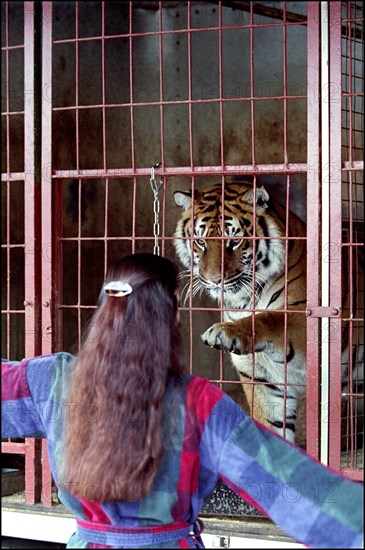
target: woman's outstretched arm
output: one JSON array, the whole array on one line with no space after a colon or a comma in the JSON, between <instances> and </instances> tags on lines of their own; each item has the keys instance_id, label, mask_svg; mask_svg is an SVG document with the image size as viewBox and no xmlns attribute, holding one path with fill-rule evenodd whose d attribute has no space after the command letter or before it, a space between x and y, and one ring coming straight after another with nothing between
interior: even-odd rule
<instances>
[{"instance_id":1,"label":"woman's outstretched arm","mask_svg":"<svg viewBox=\"0 0 365 550\"><path fill-rule=\"evenodd\" d=\"M363 486L333 471L313 459L301 449L288 442L249 417L245 415L232 431L223 447L218 468L219 478L245 500L253 504L289 535L298 541L310 547L319 548L363 548Z\"/></svg>"}]
</instances>

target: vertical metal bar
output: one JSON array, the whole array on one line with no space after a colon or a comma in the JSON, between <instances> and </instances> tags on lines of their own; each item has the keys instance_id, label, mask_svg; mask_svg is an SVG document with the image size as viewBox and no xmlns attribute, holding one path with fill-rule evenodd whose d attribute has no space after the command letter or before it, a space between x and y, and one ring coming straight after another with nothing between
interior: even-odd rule
<instances>
[{"instance_id":1,"label":"vertical metal bar","mask_svg":"<svg viewBox=\"0 0 365 550\"><path fill-rule=\"evenodd\" d=\"M163 104L164 96L164 87L163 64L163 40L162 29L163 31L162 16L163 2L159 2L159 32L158 36L159 42L159 79L160 123L160 159L158 159L161 163L163 170L165 166L164 129L164 108ZM162 189L163 195L162 222L162 235L158 237L162 239L161 246L163 255L165 251L165 241L163 238L166 221L165 214L166 214L165 203L165 179L163 179L164 184Z\"/></svg>"},{"instance_id":2,"label":"vertical metal bar","mask_svg":"<svg viewBox=\"0 0 365 550\"><path fill-rule=\"evenodd\" d=\"M256 165L255 140L255 108L254 95L255 91L254 82L254 33L253 24L254 20L253 11L253 4L251 1L250 6L250 43L249 48L250 70L250 109L251 131L251 159L252 165ZM255 374L255 354L253 348L252 359L252 374L251 378L252 382L250 388L250 414L253 415L254 407L254 382L253 382ZM256 251L256 209L253 207L253 232L252 251L253 257L255 257ZM256 203L256 173L253 178L254 204ZM253 269L252 286L253 291L255 288L255 275L256 277L255 269ZM255 333L255 316L253 313L252 318L252 332ZM255 291L253 294L253 299L252 308L255 309ZM253 347L255 345L253 340Z\"/></svg>"},{"instance_id":3,"label":"vertical metal bar","mask_svg":"<svg viewBox=\"0 0 365 550\"><path fill-rule=\"evenodd\" d=\"M319 121L319 90L320 74L319 41L319 10L320 6L318 2L307 2L307 143L307 164L308 168L307 177L307 302L309 306L319 304L319 212L320 154L319 138L320 134ZM319 343L319 319L308 316L307 321L307 388L306 411L306 447L309 454L318 459L319 455L319 382L318 378L320 369L318 349Z\"/></svg>"},{"instance_id":4,"label":"vertical metal bar","mask_svg":"<svg viewBox=\"0 0 365 550\"><path fill-rule=\"evenodd\" d=\"M329 41L328 24L329 10L327 1L321 1L321 8L321 175L321 208L321 247L322 253L321 276L321 307L329 307L330 262L325 261L328 256L330 248L330 213L329 209L330 201L330 155L329 114L329 90L330 86L329 75ZM330 333L328 317L322 317L321 322L321 446L320 459L324 464L328 464L328 450L329 428L328 424L329 410L329 343Z\"/></svg>"},{"instance_id":5,"label":"vertical metal bar","mask_svg":"<svg viewBox=\"0 0 365 550\"><path fill-rule=\"evenodd\" d=\"M163 54L162 31L162 2L159 2L158 6L159 12L159 31L158 35L159 45L158 47L159 51L159 100L160 122L160 159L156 159L157 162L160 161L163 169L165 168L164 145L164 121L163 100L164 96L163 65Z\"/></svg>"},{"instance_id":6,"label":"vertical metal bar","mask_svg":"<svg viewBox=\"0 0 365 550\"><path fill-rule=\"evenodd\" d=\"M187 7L188 12L187 16L188 44L188 102L189 130L189 143L190 161L190 165L193 171L194 165L194 158L193 135L193 126L192 103L192 52L191 39L192 35L191 30L191 4L192 3L188 2Z\"/></svg>"},{"instance_id":7,"label":"vertical metal bar","mask_svg":"<svg viewBox=\"0 0 365 550\"><path fill-rule=\"evenodd\" d=\"M42 2L42 104L41 137L42 142L41 157L41 168L42 210L41 214L42 224L42 231L41 235L42 245L42 326L45 333L42 339L42 354L52 354L53 333L53 325L52 312L55 306L53 298L52 283L52 273L54 258L53 250L52 219L53 206L52 201L52 2ZM42 441L42 503L46 506L52 506L52 479L46 445L46 441Z\"/></svg>"},{"instance_id":8,"label":"vertical metal bar","mask_svg":"<svg viewBox=\"0 0 365 550\"><path fill-rule=\"evenodd\" d=\"M283 140L284 154L284 163L288 164L288 120L287 97L287 37L286 14L286 2L283 2L283 25L282 29L283 33L283 93L284 97L283 114L284 122L283 126L284 132ZM285 256L286 260L284 269L285 275L284 300L284 306L285 310L284 317L284 329L283 342L284 350L287 350L287 333L288 315L287 311L288 307L288 269L289 257L288 252L289 248L288 244L289 226L289 218L290 188L290 176L287 174L286 181L286 206L285 229ZM287 415L287 358L285 353L283 366L284 372L283 401L283 420ZM285 420L283 422L283 432L284 438L286 433L286 424Z\"/></svg>"},{"instance_id":9,"label":"vertical metal bar","mask_svg":"<svg viewBox=\"0 0 365 550\"><path fill-rule=\"evenodd\" d=\"M288 162L288 153L287 149L288 147L288 111L287 88L287 36L286 13L286 2L283 2L283 84L284 106L284 163L287 164Z\"/></svg>"},{"instance_id":10,"label":"vertical metal bar","mask_svg":"<svg viewBox=\"0 0 365 550\"><path fill-rule=\"evenodd\" d=\"M106 104L105 73L105 2L101 2L101 67L102 89L102 136L103 158L103 168L105 172L107 168L106 157Z\"/></svg>"},{"instance_id":11,"label":"vertical metal bar","mask_svg":"<svg viewBox=\"0 0 365 550\"><path fill-rule=\"evenodd\" d=\"M42 491L40 470L41 466L41 439L33 439L27 438L25 441L25 500L26 504L35 504L39 502Z\"/></svg>"},{"instance_id":12,"label":"vertical metal bar","mask_svg":"<svg viewBox=\"0 0 365 550\"><path fill-rule=\"evenodd\" d=\"M189 128L189 145L190 165L193 172L194 169L194 158L193 125L192 100L192 50L191 39L192 35L191 30L191 2L187 2L187 23L188 55L188 106ZM190 292L189 301L189 373L193 373L193 309L192 311L193 301L192 292ZM195 177L193 174L192 179L192 189L191 187L193 201L192 212L192 217L194 220L194 206L195 184ZM190 284L193 289L193 255L191 255L191 264L190 268L191 274L191 279ZM193 248L193 243L191 240L191 251Z\"/></svg>"},{"instance_id":13,"label":"vertical metal bar","mask_svg":"<svg viewBox=\"0 0 365 550\"><path fill-rule=\"evenodd\" d=\"M347 267L350 274L354 273L354 276L350 276L348 281L349 305L349 317L346 321L348 324L349 340L348 345L349 350L348 357L348 373L349 407L347 413L348 417L349 433L350 451L350 467L354 467L355 450L357 446L356 442L354 397L351 395L353 391L353 380L354 358L351 352L353 348L353 334L354 328L353 319L357 317L357 313L354 309L354 278L358 278L358 267L354 261L354 253L356 258L358 253L353 243L358 240L354 234L354 220L353 203L360 202L356 194L356 183L353 187L356 177L350 170L347 174L348 182L347 180L348 218L347 222L349 228L347 244L348 244L348 252ZM348 95L345 100L349 102L345 106L349 114L348 122L345 126L348 136L348 160L350 164L354 161L353 148L353 108L355 107L353 83L353 62L352 49L353 45L352 36L352 31L355 30L351 21L351 3L347 1L347 6L346 41L347 41L345 54L348 68L348 75L345 70L346 83L344 87ZM356 393L358 390L358 384L356 384ZM358 420L356 417L356 423L358 427Z\"/></svg>"},{"instance_id":14,"label":"vertical metal bar","mask_svg":"<svg viewBox=\"0 0 365 550\"><path fill-rule=\"evenodd\" d=\"M356 442L355 438L356 438L354 418L354 398L352 394L353 390L353 378L354 358L352 353L353 345L353 334L354 326L352 319L357 317L357 312L354 311L354 293L353 276L351 275L348 282L349 302L349 319L346 321L349 325L348 329L349 335L348 350L349 348L348 359L349 362L348 367L348 391L350 392L349 401L349 408L347 413L349 417L350 457L350 463L351 467L354 467L354 462ZM348 257L347 262L348 272L351 274L355 273L354 277L358 278L358 266L353 261L353 252L357 253L356 248L354 249L351 245L353 243L352 206L352 174L350 171L348 175L349 179L348 183L349 187L349 210L350 214L349 219L349 234L350 246L348 248ZM356 384L356 393L358 390L358 384Z\"/></svg>"},{"instance_id":15,"label":"vertical metal bar","mask_svg":"<svg viewBox=\"0 0 365 550\"><path fill-rule=\"evenodd\" d=\"M102 57L101 64L102 62L102 118L103 152L103 166L105 173L107 169L106 140L106 87L105 64L105 8L106 10L105 2L101 2L101 35ZM105 184L104 207L104 230L103 234L104 238L104 274L107 270L108 256L108 241L107 237L108 229L108 214L109 192L109 178L105 177Z\"/></svg>"},{"instance_id":16,"label":"vertical metal bar","mask_svg":"<svg viewBox=\"0 0 365 550\"><path fill-rule=\"evenodd\" d=\"M7 249L6 278L7 282L6 305L6 323L7 345L7 357L11 357L10 319L10 267L10 180L10 125L10 88L9 49L9 2L5 2L5 47L6 45L5 59L6 69L5 67L6 79L6 169L7 173L6 194L6 218L7 222L6 235Z\"/></svg>"},{"instance_id":17,"label":"vertical metal bar","mask_svg":"<svg viewBox=\"0 0 365 550\"><path fill-rule=\"evenodd\" d=\"M219 88L219 113L220 135L220 162L222 169L224 166L224 123L223 100L223 66L222 21L222 2L218 2L218 24L219 28L218 33L218 66ZM224 261L226 242L224 238L221 240L221 280L224 281L224 267L225 261ZM225 236L225 208L222 206L221 213L221 233L223 237ZM223 352L220 352L219 357L219 379L223 381ZM224 188L225 179L222 174L221 179L222 198L221 196L222 205L224 204L225 186ZM221 295L221 304L224 309L226 306L224 299L223 285L222 284ZM221 310L221 322L224 322L224 312ZM221 383L219 387L223 387Z\"/></svg>"},{"instance_id":18,"label":"vertical metal bar","mask_svg":"<svg viewBox=\"0 0 365 550\"><path fill-rule=\"evenodd\" d=\"M285 239L284 243L285 249L285 257L286 259L284 269L284 278L285 282L284 291L284 324L283 345L283 349L287 350L288 334L288 280L289 254L289 242L288 238L289 234L289 227L290 213L289 209L290 201L290 176L287 174L286 181L286 196L285 219ZM283 401L283 419L285 419L287 415L287 357L285 352L284 357L283 368L284 372ZM284 132L284 155L287 157L286 153L287 145ZM286 424L283 420L283 434L285 438ZM286 48L284 42L284 57L286 54ZM286 127L286 116L284 116L284 124Z\"/></svg>"},{"instance_id":19,"label":"vertical metal bar","mask_svg":"<svg viewBox=\"0 0 365 550\"><path fill-rule=\"evenodd\" d=\"M134 172L136 167L135 158L135 150L134 127L134 98L133 75L133 40L132 36L133 30L133 3L131 0L129 3L129 64L130 86L130 116L131 138L131 153L132 171ZM134 175L133 182L133 199L132 222L131 238L132 242L132 252L135 252L135 242L136 220L136 208L137 186L137 177Z\"/></svg>"},{"instance_id":20,"label":"vertical metal bar","mask_svg":"<svg viewBox=\"0 0 365 550\"><path fill-rule=\"evenodd\" d=\"M35 78L35 63L40 61L35 59L35 38L36 34L35 23L35 2L26 2L24 6L24 84L25 88L24 101L24 169L25 173L24 198L26 205L24 217L25 249L25 351L26 357L32 357L40 353L40 310L39 306L40 292L40 274L39 270L40 248L40 228L39 221L40 185L36 154L36 150L40 145L35 130L36 102L39 98L37 92ZM25 499L28 504L35 504L41 498L41 476L40 441L30 439L26 441L25 464Z\"/></svg>"},{"instance_id":21,"label":"vertical metal bar","mask_svg":"<svg viewBox=\"0 0 365 550\"><path fill-rule=\"evenodd\" d=\"M348 56L348 75L346 75L347 80L346 84L348 84L346 88L348 93L347 97L348 105L349 118L348 119L349 124L348 129L348 142L349 154L348 159L351 164L354 159L353 156L353 116L352 118L354 101L353 92L353 68L352 45L352 30L356 31L355 30L355 25L352 26L352 22L348 20L347 27L347 31L346 35L347 41L347 52L344 54ZM350 19L351 15L351 3L347 2L348 19ZM349 209L350 217L352 214L352 208ZM352 236L352 230L350 231L350 239ZM351 201L349 198L349 202L351 205ZM352 225L349 226L352 229Z\"/></svg>"},{"instance_id":22,"label":"vertical metal bar","mask_svg":"<svg viewBox=\"0 0 365 550\"><path fill-rule=\"evenodd\" d=\"M256 330L255 326L256 318L255 312L256 304L256 294L255 290L256 284L256 271L255 266L252 270L252 302L251 306L253 311L251 316L252 326L252 332L253 336L252 343L252 354L251 397L251 404L250 402L251 412L252 416L254 416L255 398L255 394L254 392L256 383L255 378L255 361L256 357L255 350L255 338ZM256 230L257 226L256 198L257 184L257 176L258 175L254 174L253 179L253 206L252 213L253 211L252 234L252 257L256 259L257 234ZM254 146L253 149L254 152Z\"/></svg>"},{"instance_id":23,"label":"vertical metal bar","mask_svg":"<svg viewBox=\"0 0 365 550\"><path fill-rule=\"evenodd\" d=\"M252 152L252 160L251 158L252 166L256 164L255 134L255 112L254 91L254 45L253 12L253 4L251 1L250 6L250 63L250 93L251 101L250 99L251 117L251 136L252 144L251 142Z\"/></svg>"},{"instance_id":24,"label":"vertical metal bar","mask_svg":"<svg viewBox=\"0 0 365 550\"><path fill-rule=\"evenodd\" d=\"M330 245L328 266L330 267L329 274L329 295L330 303L334 310L340 311L342 302L342 282L341 278L342 254L342 209L341 186L341 128L342 124L341 115L341 86L342 82L341 71L342 38L341 19L341 2L329 2L329 42L330 46L329 53L329 122L330 152L329 156L330 166L330 212L329 227ZM329 431L329 465L339 470L341 462L341 318L331 318L330 323L330 362L329 395L330 413L328 425Z\"/></svg>"},{"instance_id":25,"label":"vertical metal bar","mask_svg":"<svg viewBox=\"0 0 365 550\"><path fill-rule=\"evenodd\" d=\"M131 136L131 156L132 168L134 171L135 167L134 130L134 101L133 78L133 43L132 34L133 30L132 26L133 22L133 9L132 2L129 2L129 60L130 92L130 114Z\"/></svg>"},{"instance_id":26,"label":"vertical metal bar","mask_svg":"<svg viewBox=\"0 0 365 550\"><path fill-rule=\"evenodd\" d=\"M348 95L345 99L345 113L348 113L348 121L345 119L344 125L348 155L345 159L352 163L353 159L352 142L352 111L353 107L352 86L352 42L351 38L352 34L351 21L346 22L346 33L345 66L344 73L345 83L344 88ZM347 241L348 245L348 260L346 256L348 272L353 274L353 210L352 206L353 202L353 175L350 170L347 174L347 186L346 193L348 212L346 219L349 228ZM344 322L348 323L349 336L348 371L349 375L348 388L350 393L352 393L353 383L352 377L353 361L353 354L349 351L353 349L353 325L352 320L355 314L352 307L353 301L353 278L351 275L348 282L349 300L349 318ZM348 396L349 406L346 412L346 428L347 432L345 436L349 437L350 447L350 464L353 468L354 454L354 418L353 395ZM351 3L347 1L346 19L351 19ZM346 442L346 449L348 453L348 442Z\"/></svg>"},{"instance_id":27,"label":"vertical metal bar","mask_svg":"<svg viewBox=\"0 0 365 550\"><path fill-rule=\"evenodd\" d=\"M51 22L52 12L52 2L43 2L42 6L43 12L42 37L42 153L41 161L42 165L41 181L42 191L42 253L42 323L44 328L48 327L52 327L52 317L51 313L52 297L52 264L53 260L52 233L52 26ZM52 342L51 338L47 337L42 339L42 353L47 354L52 352Z\"/></svg>"},{"instance_id":28,"label":"vertical metal bar","mask_svg":"<svg viewBox=\"0 0 365 550\"><path fill-rule=\"evenodd\" d=\"M251 119L251 139L252 163L254 167L256 163L255 129L255 82L254 59L254 17L253 2L250 2L250 97ZM256 200L257 178L255 173L253 179L253 217L252 226L253 230L252 237L252 255L254 259L256 255ZM252 346L252 373L251 377L250 414L253 416L255 404L255 382L253 381L255 377L255 340L253 337ZM256 283L256 272L253 268L252 275L252 287L253 291L251 308L254 310L256 306L255 293L254 291ZM254 311L251 317L252 323L252 334L255 335L255 322L256 318Z\"/></svg>"},{"instance_id":29,"label":"vertical metal bar","mask_svg":"<svg viewBox=\"0 0 365 550\"><path fill-rule=\"evenodd\" d=\"M10 111L10 83L9 78L10 74L9 63L9 2L5 2L5 42L6 50L5 52L6 66L5 70L6 74L6 129L7 127L6 136L6 142L7 152L6 167L8 178L10 173ZM8 197L9 195L9 179L7 185ZM10 243L10 239L8 238L7 242ZM8 226L9 228L9 217L8 219ZM7 310L11 309L7 306ZM7 236L9 237L9 233Z\"/></svg>"},{"instance_id":30,"label":"vertical metal bar","mask_svg":"<svg viewBox=\"0 0 365 550\"><path fill-rule=\"evenodd\" d=\"M219 19L218 42L219 49L218 50L218 58L219 80L219 108L220 130L220 161L222 168L224 165L224 123L223 100L223 61L222 59L223 55L222 32L222 4L223 3L219 2L219 13L218 11ZM224 235L224 231L222 234Z\"/></svg>"},{"instance_id":31,"label":"vertical metal bar","mask_svg":"<svg viewBox=\"0 0 365 550\"><path fill-rule=\"evenodd\" d=\"M81 241L82 234L81 230L82 220L81 208L82 200L82 179L78 178L78 197L77 240L77 321L78 343L79 348L81 344L81 311L80 307L81 303L81 276L82 264ZM75 97L76 111L76 168L78 173L80 170L80 132L79 87L80 68L79 61L79 4L76 2L75 11L75 61L76 83Z\"/></svg>"}]
</instances>

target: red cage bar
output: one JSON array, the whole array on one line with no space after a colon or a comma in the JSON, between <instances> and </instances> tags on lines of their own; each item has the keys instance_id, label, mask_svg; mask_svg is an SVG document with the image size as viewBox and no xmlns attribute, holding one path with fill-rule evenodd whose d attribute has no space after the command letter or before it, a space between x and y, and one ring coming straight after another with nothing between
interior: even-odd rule
<instances>
[{"instance_id":1,"label":"red cage bar","mask_svg":"<svg viewBox=\"0 0 365 550\"><path fill-rule=\"evenodd\" d=\"M363 251L364 234L363 230L364 212L363 181L364 128L363 121L363 99L364 77L362 45L364 33L363 26L363 15L356 4L347 3L343 5L341 14L343 35L342 56L342 75L343 79L341 96L342 102L342 174L342 226L343 230L341 238L343 263L351 275L348 282L349 305L344 301L343 307L342 324L343 329L348 332L349 348L348 362L349 366L349 381L342 394L342 423L346 422L346 434L342 436L342 447L345 442L346 455L341 457L341 469L357 479L363 479L363 443L360 438L364 436L363 413L361 406L364 394L363 379L359 373L363 367L363 357L360 350L363 345L364 321Z\"/></svg>"},{"instance_id":2,"label":"red cage bar","mask_svg":"<svg viewBox=\"0 0 365 550\"><path fill-rule=\"evenodd\" d=\"M311 206L312 223L307 224L307 237L308 241L307 252L307 263L312 266L313 277L311 283L307 285L307 299L308 309L312 311L313 305L319 304L319 233L320 179L319 175L320 157L320 139L319 135L320 107L318 99L320 95L319 90L319 45L320 41L319 28L319 2L308 3L308 55L311 59L311 63L308 63L308 97L307 101L308 111L308 140L307 145L308 169L307 173L308 195L307 199ZM318 343L319 319L309 316L307 322L307 383L312 389L307 394L306 421L307 425L313 427L307 433L306 441L308 452L319 460L320 435L319 430L319 411L318 404L320 400L319 394L318 375L320 369Z\"/></svg>"},{"instance_id":3,"label":"red cage bar","mask_svg":"<svg viewBox=\"0 0 365 550\"><path fill-rule=\"evenodd\" d=\"M6 112L1 114L6 118L6 172L5 176L6 188L6 235L2 245L2 252L7 252L6 272L6 308L4 314L6 318L6 328L5 332L6 344L3 353L7 357L12 358L16 347L12 343L12 333L11 320L15 315L24 317L24 348L16 351L24 356L34 356L40 353L39 278L37 271L37 263L39 236L38 212L39 204L39 191L35 180L34 161L35 144L34 139L34 69L34 18L33 3L24 4L24 43L10 46L9 25L9 5L7 1L4 5L5 11L5 43L1 50L5 52L6 74ZM40 441L32 439L25 439L24 443L2 441L2 452L6 454L24 456L25 472L25 492L24 499L26 503L33 504L41 499L41 462ZM24 78L23 85L24 110L15 112L11 110L12 95L10 89L10 52L16 49L23 52ZM13 244L14 232L10 222L13 217L10 208L10 197L12 188L19 180L24 182L24 196L18 195L17 199L21 201L16 207L24 211L24 243ZM21 116L24 124L24 148L22 173L12 174L14 162L11 145L11 119L15 116ZM22 252L22 261L24 265L24 280L21 276L24 288L17 289L23 298L23 303L18 305L18 309L11 306L10 301L11 295L14 291L11 282L15 258L11 258L11 251L15 247ZM17 12L12 11L12 21ZM27 208L24 208L25 196Z\"/></svg>"}]
</instances>

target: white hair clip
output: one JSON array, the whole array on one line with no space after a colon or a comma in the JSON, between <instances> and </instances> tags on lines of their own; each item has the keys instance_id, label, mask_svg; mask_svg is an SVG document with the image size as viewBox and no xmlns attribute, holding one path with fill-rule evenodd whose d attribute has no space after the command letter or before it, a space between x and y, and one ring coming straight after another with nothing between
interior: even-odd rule
<instances>
[{"instance_id":1,"label":"white hair clip","mask_svg":"<svg viewBox=\"0 0 365 550\"><path fill-rule=\"evenodd\" d=\"M122 297L132 293L133 289L128 283L125 283L121 281L111 281L104 286L103 290L108 296L117 297Z\"/></svg>"}]
</instances>

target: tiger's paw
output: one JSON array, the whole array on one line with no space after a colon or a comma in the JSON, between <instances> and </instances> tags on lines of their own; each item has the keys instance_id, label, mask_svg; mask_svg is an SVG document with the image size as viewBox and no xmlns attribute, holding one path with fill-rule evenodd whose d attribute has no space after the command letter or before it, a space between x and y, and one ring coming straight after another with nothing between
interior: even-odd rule
<instances>
[{"instance_id":1,"label":"tiger's paw","mask_svg":"<svg viewBox=\"0 0 365 550\"><path fill-rule=\"evenodd\" d=\"M201 336L204 343L209 346L226 352L234 353L239 355L253 352L252 351L252 338L239 336L232 330L232 326L228 323L216 323L206 330Z\"/></svg>"}]
</instances>

